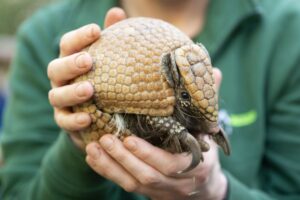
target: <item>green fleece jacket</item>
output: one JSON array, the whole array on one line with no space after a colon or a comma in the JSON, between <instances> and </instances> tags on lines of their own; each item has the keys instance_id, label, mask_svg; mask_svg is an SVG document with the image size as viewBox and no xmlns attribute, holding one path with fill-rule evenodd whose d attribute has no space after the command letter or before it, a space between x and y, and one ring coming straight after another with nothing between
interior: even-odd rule
<instances>
[{"instance_id":1,"label":"green fleece jacket","mask_svg":"<svg viewBox=\"0 0 300 200\"><path fill-rule=\"evenodd\" d=\"M213 65L220 68L223 73L223 80L220 92L220 122L228 133L232 149L231 157L227 157L220 153L221 164L229 184L227 199L232 200L273 199L300 200L300 27L300 2L296 0L210 0L204 29L193 41L204 43L211 55ZM118 3L112 0L65 0L44 9L23 24L18 33L18 43L16 55L12 65L10 76L10 95L6 111L3 133L1 141L4 155L4 165L0 171L1 188L4 200L57 200L61 199L80 200L96 199L119 200L141 200L147 198L140 195L126 192L116 185L93 172L84 161L85 155L73 145L66 134L58 128L53 119L53 111L47 97L50 86L46 71L48 63L58 56L60 38L64 33L93 21L102 25L106 11Z\"/></svg>"}]
</instances>

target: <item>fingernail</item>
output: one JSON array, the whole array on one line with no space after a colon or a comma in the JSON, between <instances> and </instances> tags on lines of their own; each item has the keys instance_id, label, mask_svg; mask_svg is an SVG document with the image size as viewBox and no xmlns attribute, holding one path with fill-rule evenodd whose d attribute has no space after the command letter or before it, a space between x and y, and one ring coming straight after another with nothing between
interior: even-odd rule
<instances>
[{"instance_id":1,"label":"fingernail","mask_svg":"<svg viewBox=\"0 0 300 200\"><path fill-rule=\"evenodd\" d=\"M95 37L99 35L100 31L99 25L98 27L96 24L92 24L90 27L90 35L89 36L94 38Z\"/></svg>"},{"instance_id":2,"label":"fingernail","mask_svg":"<svg viewBox=\"0 0 300 200\"><path fill-rule=\"evenodd\" d=\"M77 96L82 97L88 96L90 94L90 90L89 92L91 85L89 82L82 82L84 83L79 83L76 89L76 92Z\"/></svg>"},{"instance_id":3,"label":"fingernail","mask_svg":"<svg viewBox=\"0 0 300 200\"><path fill-rule=\"evenodd\" d=\"M137 147L137 145L135 141L131 139L128 139L125 143L126 148L127 148L132 151L135 151Z\"/></svg>"},{"instance_id":4,"label":"fingernail","mask_svg":"<svg viewBox=\"0 0 300 200\"><path fill-rule=\"evenodd\" d=\"M100 148L94 147L90 149L89 154L90 155L92 159L96 160L99 159L100 155L101 155L100 151L102 150L98 149Z\"/></svg>"},{"instance_id":5,"label":"fingernail","mask_svg":"<svg viewBox=\"0 0 300 200\"><path fill-rule=\"evenodd\" d=\"M87 115L85 114L81 114L77 116L76 117L76 122L79 124L86 124L90 119L91 118Z\"/></svg>"},{"instance_id":6,"label":"fingernail","mask_svg":"<svg viewBox=\"0 0 300 200\"><path fill-rule=\"evenodd\" d=\"M111 136L106 136L106 137L101 139L100 142L102 146L106 149L111 149L112 147L114 142Z\"/></svg>"},{"instance_id":7,"label":"fingernail","mask_svg":"<svg viewBox=\"0 0 300 200\"><path fill-rule=\"evenodd\" d=\"M81 53L81 54L77 56L75 62L77 67L82 68L84 68L88 67L92 65L92 61L90 56L89 56L85 53Z\"/></svg>"}]
</instances>

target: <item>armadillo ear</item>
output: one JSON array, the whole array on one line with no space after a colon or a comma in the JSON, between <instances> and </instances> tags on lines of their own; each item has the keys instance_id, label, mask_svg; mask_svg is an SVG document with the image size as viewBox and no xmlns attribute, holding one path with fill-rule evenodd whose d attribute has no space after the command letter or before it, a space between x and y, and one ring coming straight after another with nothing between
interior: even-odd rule
<instances>
[{"instance_id":1,"label":"armadillo ear","mask_svg":"<svg viewBox=\"0 0 300 200\"><path fill-rule=\"evenodd\" d=\"M171 67L170 65L171 69L172 75L174 82L177 85L175 86L179 86L180 84L180 77L178 67L175 60L175 52L173 52L175 51L171 52L170 59L171 57Z\"/></svg>"},{"instance_id":2,"label":"armadillo ear","mask_svg":"<svg viewBox=\"0 0 300 200\"><path fill-rule=\"evenodd\" d=\"M170 53L169 53L162 55L161 63L163 75L164 75L167 81L172 88L174 88L175 83L174 82L172 75L171 68L171 57Z\"/></svg>"},{"instance_id":3,"label":"armadillo ear","mask_svg":"<svg viewBox=\"0 0 300 200\"><path fill-rule=\"evenodd\" d=\"M179 79L179 74L175 60L173 51L172 53L170 53L163 55L161 61L162 69L164 75L167 81L170 85L170 86L174 88L180 84Z\"/></svg>"},{"instance_id":4,"label":"armadillo ear","mask_svg":"<svg viewBox=\"0 0 300 200\"><path fill-rule=\"evenodd\" d=\"M171 67L171 60L170 53L163 55L161 60L162 70L163 73L167 81L171 87L174 87L174 81L172 77L171 69L170 65Z\"/></svg>"}]
</instances>

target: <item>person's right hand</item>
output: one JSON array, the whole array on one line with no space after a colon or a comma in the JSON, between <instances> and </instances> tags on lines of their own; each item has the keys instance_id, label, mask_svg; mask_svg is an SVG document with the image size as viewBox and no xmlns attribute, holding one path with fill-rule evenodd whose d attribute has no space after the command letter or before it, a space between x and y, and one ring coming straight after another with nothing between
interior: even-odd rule
<instances>
[{"instance_id":1,"label":"person's right hand","mask_svg":"<svg viewBox=\"0 0 300 200\"><path fill-rule=\"evenodd\" d=\"M84 146L82 141L76 132L90 125L91 119L87 113L73 113L70 108L70 107L84 102L93 96L93 86L88 81L71 84L68 83L75 78L89 71L92 65L92 58L87 52L80 52L87 46L100 38L100 27L95 24L90 24L67 33L61 38L60 45L60 54L58 58L51 61L48 66L48 76L51 82L52 89L49 92L48 96L50 103L54 108L54 118L59 127L67 131L70 135L72 140L78 147L83 148ZM105 28L117 22L126 18L126 16L123 10L119 8L113 8L108 11L105 20Z\"/></svg>"}]
</instances>

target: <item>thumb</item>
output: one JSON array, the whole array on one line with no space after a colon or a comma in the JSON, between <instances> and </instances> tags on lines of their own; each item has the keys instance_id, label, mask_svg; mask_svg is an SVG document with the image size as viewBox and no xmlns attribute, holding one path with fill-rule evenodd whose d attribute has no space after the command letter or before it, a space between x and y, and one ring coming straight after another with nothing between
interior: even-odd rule
<instances>
[{"instance_id":1,"label":"thumb","mask_svg":"<svg viewBox=\"0 0 300 200\"><path fill-rule=\"evenodd\" d=\"M104 27L106 28L114 24L115 23L125 19L126 18L127 18L126 14L125 14L124 10L118 7L113 7L115 8L112 8L107 12L104 23Z\"/></svg>"},{"instance_id":2,"label":"thumb","mask_svg":"<svg viewBox=\"0 0 300 200\"><path fill-rule=\"evenodd\" d=\"M222 80L222 73L219 68L215 68L214 66L213 71L213 72L215 80L216 87L217 91L219 90Z\"/></svg>"}]
</instances>

